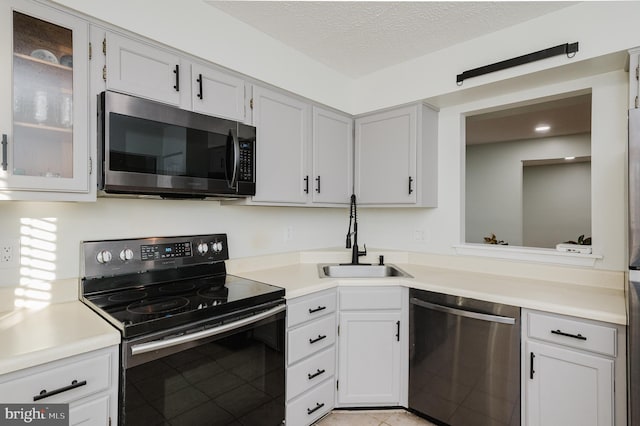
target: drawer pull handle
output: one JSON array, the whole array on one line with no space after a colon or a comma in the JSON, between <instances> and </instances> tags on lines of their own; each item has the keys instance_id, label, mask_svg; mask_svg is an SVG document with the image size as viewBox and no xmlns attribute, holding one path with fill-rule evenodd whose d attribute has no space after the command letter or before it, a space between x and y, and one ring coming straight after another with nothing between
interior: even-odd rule
<instances>
[{"instance_id":1,"label":"drawer pull handle","mask_svg":"<svg viewBox=\"0 0 640 426\"><path fill-rule=\"evenodd\" d=\"M576 334L578 335L562 332L562 331L558 329L559 330L551 330L551 333L554 334L563 336L568 337L574 338L580 340L586 341L587 339L587 337L580 335L582 334Z\"/></svg>"},{"instance_id":2,"label":"drawer pull handle","mask_svg":"<svg viewBox=\"0 0 640 426\"><path fill-rule=\"evenodd\" d=\"M308 407L307 411L308 415L310 415L322 408L326 404L322 403L316 403L316 405L314 408L310 409Z\"/></svg>"},{"instance_id":3,"label":"drawer pull handle","mask_svg":"<svg viewBox=\"0 0 640 426\"><path fill-rule=\"evenodd\" d=\"M317 308L313 309L309 308L309 313L312 314L326 309L328 307L324 306L318 306Z\"/></svg>"},{"instance_id":4,"label":"drawer pull handle","mask_svg":"<svg viewBox=\"0 0 640 426\"><path fill-rule=\"evenodd\" d=\"M317 372L312 374L308 373L308 380L312 380L312 379L325 373L325 369L320 370L319 368L317 371Z\"/></svg>"},{"instance_id":5,"label":"drawer pull handle","mask_svg":"<svg viewBox=\"0 0 640 426\"><path fill-rule=\"evenodd\" d=\"M33 399L34 402L40 400L62 393L88 384L86 380L79 382L77 380L73 380L71 384L67 386L63 387L50 391L42 390L39 395L34 396Z\"/></svg>"},{"instance_id":6,"label":"drawer pull handle","mask_svg":"<svg viewBox=\"0 0 640 426\"><path fill-rule=\"evenodd\" d=\"M309 343L312 344L313 344L322 340L326 338L328 336L326 335L319 335L317 338L313 339L309 339Z\"/></svg>"}]
</instances>

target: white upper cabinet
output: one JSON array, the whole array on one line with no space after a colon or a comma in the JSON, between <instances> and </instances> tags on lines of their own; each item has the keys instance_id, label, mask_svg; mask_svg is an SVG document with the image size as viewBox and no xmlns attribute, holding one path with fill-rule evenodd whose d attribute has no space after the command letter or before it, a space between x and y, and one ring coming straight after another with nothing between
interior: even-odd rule
<instances>
[{"instance_id":1,"label":"white upper cabinet","mask_svg":"<svg viewBox=\"0 0 640 426\"><path fill-rule=\"evenodd\" d=\"M355 146L355 192L361 205L437 207L437 112L422 104L417 104L368 115L356 119Z\"/></svg>"},{"instance_id":2,"label":"white upper cabinet","mask_svg":"<svg viewBox=\"0 0 640 426\"><path fill-rule=\"evenodd\" d=\"M212 65L190 59L172 50L122 36L108 31L106 37L106 65L105 72L107 89L113 90L145 98L208 115L244 122L251 122L247 119L246 108L245 82L241 77L220 71Z\"/></svg>"},{"instance_id":3,"label":"white upper cabinet","mask_svg":"<svg viewBox=\"0 0 640 426\"><path fill-rule=\"evenodd\" d=\"M313 203L346 204L350 203L350 196L353 190L353 119L347 115L343 115L319 108L313 107L313 136L312 140L313 150L313 184L312 199Z\"/></svg>"},{"instance_id":4,"label":"white upper cabinet","mask_svg":"<svg viewBox=\"0 0 640 426\"><path fill-rule=\"evenodd\" d=\"M181 106L188 102L191 90L189 77L190 71L189 66L177 53L127 38L107 31L106 40L106 65L105 74L108 89L117 91L177 106Z\"/></svg>"},{"instance_id":5,"label":"white upper cabinet","mask_svg":"<svg viewBox=\"0 0 640 426\"><path fill-rule=\"evenodd\" d=\"M245 83L243 79L221 72L209 67L194 63L191 68L192 83L191 83L193 111L209 115L240 121L245 121Z\"/></svg>"},{"instance_id":6,"label":"white upper cabinet","mask_svg":"<svg viewBox=\"0 0 640 426\"><path fill-rule=\"evenodd\" d=\"M257 129L256 156L256 194L252 201L275 203L305 204L311 183L306 172L308 167L308 143L310 136L310 105L279 93L255 85L253 90L254 110L254 121Z\"/></svg>"},{"instance_id":7,"label":"white upper cabinet","mask_svg":"<svg viewBox=\"0 0 640 426\"><path fill-rule=\"evenodd\" d=\"M0 157L0 199L85 200L91 198L88 120L88 23L74 16L31 1L12 0L3 2L0 14L0 54L4 58L0 63L0 92L6 95L0 103L0 135L2 143Z\"/></svg>"},{"instance_id":8,"label":"white upper cabinet","mask_svg":"<svg viewBox=\"0 0 640 426\"><path fill-rule=\"evenodd\" d=\"M353 161L353 120L351 116L324 109L275 91L253 85L253 123L257 129L257 184L256 195L246 204L268 205L342 206L349 203L352 191Z\"/></svg>"}]
</instances>

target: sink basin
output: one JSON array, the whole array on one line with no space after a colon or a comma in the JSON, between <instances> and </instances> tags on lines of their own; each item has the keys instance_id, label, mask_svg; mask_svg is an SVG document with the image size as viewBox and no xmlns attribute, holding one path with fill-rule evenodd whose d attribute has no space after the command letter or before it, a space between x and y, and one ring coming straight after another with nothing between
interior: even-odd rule
<instances>
[{"instance_id":1,"label":"sink basin","mask_svg":"<svg viewBox=\"0 0 640 426\"><path fill-rule=\"evenodd\" d=\"M373 278L396 277L408 277L412 278L413 277L393 264L377 265L362 265L340 264L318 264L318 270L320 278Z\"/></svg>"}]
</instances>

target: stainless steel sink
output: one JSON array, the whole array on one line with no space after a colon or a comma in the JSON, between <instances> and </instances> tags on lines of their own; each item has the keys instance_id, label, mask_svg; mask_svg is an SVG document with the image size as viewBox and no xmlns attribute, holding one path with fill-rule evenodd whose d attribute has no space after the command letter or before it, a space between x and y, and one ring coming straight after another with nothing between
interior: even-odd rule
<instances>
[{"instance_id":1,"label":"stainless steel sink","mask_svg":"<svg viewBox=\"0 0 640 426\"><path fill-rule=\"evenodd\" d=\"M362 265L340 264L318 264L318 270L320 278L373 278L396 277L407 277L412 278L412 276L396 266L392 264L378 265Z\"/></svg>"}]
</instances>

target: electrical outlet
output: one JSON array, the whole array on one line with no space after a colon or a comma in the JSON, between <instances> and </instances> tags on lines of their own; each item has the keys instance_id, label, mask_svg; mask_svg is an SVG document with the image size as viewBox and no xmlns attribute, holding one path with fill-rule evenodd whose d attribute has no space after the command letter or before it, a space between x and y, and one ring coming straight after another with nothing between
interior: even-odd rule
<instances>
[{"instance_id":1,"label":"electrical outlet","mask_svg":"<svg viewBox=\"0 0 640 426\"><path fill-rule=\"evenodd\" d=\"M294 233L293 231L293 227L291 226L287 226L285 230L285 238L284 238L286 242L289 242L293 240Z\"/></svg>"},{"instance_id":2,"label":"electrical outlet","mask_svg":"<svg viewBox=\"0 0 640 426\"><path fill-rule=\"evenodd\" d=\"M413 233L413 240L416 242L425 243L428 239L429 237L428 230L420 229L416 229Z\"/></svg>"},{"instance_id":3,"label":"electrical outlet","mask_svg":"<svg viewBox=\"0 0 640 426\"><path fill-rule=\"evenodd\" d=\"M20 247L20 239L0 239L0 268L7 268L14 267L19 265Z\"/></svg>"}]
</instances>

